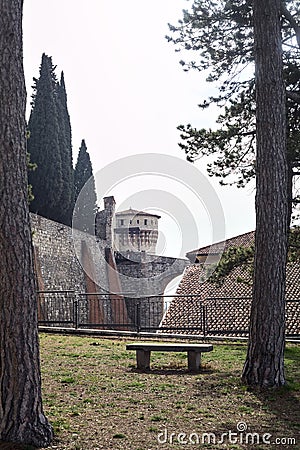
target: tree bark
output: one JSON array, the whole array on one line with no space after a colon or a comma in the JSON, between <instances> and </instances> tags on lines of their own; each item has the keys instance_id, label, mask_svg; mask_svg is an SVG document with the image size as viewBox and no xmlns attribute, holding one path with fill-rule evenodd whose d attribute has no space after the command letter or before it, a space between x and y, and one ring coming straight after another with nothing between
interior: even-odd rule
<instances>
[{"instance_id":1,"label":"tree bark","mask_svg":"<svg viewBox=\"0 0 300 450\"><path fill-rule=\"evenodd\" d=\"M254 44L256 76L256 117L257 151L256 165L257 170L256 217L256 236L253 298L250 323L248 352L242 376L246 384L264 387L277 386L285 384L284 369L285 316L285 278L289 213L288 196L288 170L286 136L286 109L285 88L283 79L280 22L281 0L253 0Z\"/></svg>"},{"instance_id":2,"label":"tree bark","mask_svg":"<svg viewBox=\"0 0 300 450\"><path fill-rule=\"evenodd\" d=\"M23 0L0 0L0 177L0 190L1 194L0 211L0 374L0 440L42 446L48 446L52 438L52 429L44 415L42 406L37 321L37 299L35 283L29 212L27 201L27 184L25 118L26 91L24 82L22 36L22 16Z\"/></svg>"}]
</instances>

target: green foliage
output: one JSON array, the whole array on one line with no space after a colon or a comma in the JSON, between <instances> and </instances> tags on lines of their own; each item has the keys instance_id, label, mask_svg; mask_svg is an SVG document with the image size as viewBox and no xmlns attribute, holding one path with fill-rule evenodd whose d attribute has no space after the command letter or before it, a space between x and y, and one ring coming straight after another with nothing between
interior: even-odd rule
<instances>
[{"instance_id":1,"label":"green foliage","mask_svg":"<svg viewBox=\"0 0 300 450\"><path fill-rule=\"evenodd\" d=\"M252 14L251 3L246 0L233 0L229 1L223 0L216 2L212 0L194 0L190 11L183 10L183 20L179 20L179 27L169 25L170 31L174 33L175 37L167 36L168 41L175 43L177 51L183 50L194 51L197 55L197 60L192 60L187 63L182 60L181 64L186 71L192 68L200 71L210 69L206 81L221 81L220 91L218 97L210 97L209 101L213 102L227 99L238 90L239 84L244 82L237 79L242 70L253 62L253 30L250 26Z\"/></svg>"},{"instance_id":2,"label":"green foliage","mask_svg":"<svg viewBox=\"0 0 300 450\"><path fill-rule=\"evenodd\" d=\"M249 282L249 277L252 278L253 269L254 253L254 246L246 247L241 246L239 247L233 247L224 252L213 274L209 279L210 282L215 283L219 286L223 284L226 278L235 268L240 267L245 273L246 277L242 278L240 275L237 279L238 282Z\"/></svg>"},{"instance_id":3,"label":"green foliage","mask_svg":"<svg viewBox=\"0 0 300 450\"><path fill-rule=\"evenodd\" d=\"M181 125L177 128L181 131L182 142L178 145L185 151L188 160L192 162L199 157L214 155L214 160L208 164L207 169L210 176L222 177L221 184L235 184L239 187L243 187L255 176L255 113L254 90L254 83L253 81L234 98L229 99L223 113L218 118L217 122L222 127L216 130L204 129L197 130L189 124L186 126Z\"/></svg>"},{"instance_id":4,"label":"green foliage","mask_svg":"<svg viewBox=\"0 0 300 450\"><path fill-rule=\"evenodd\" d=\"M214 283L221 287L227 277L237 268L241 268L240 272L244 272L245 276L238 275L237 282L249 283L252 279L253 272L254 254L255 256L254 245L247 247L242 246L236 247L232 247L224 252L217 266L213 268L214 270L208 281ZM300 227L295 227L290 230L289 237L288 262L300 261Z\"/></svg>"},{"instance_id":5,"label":"green foliage","mask_svg":"<svg viewBox=\"0 0 300 450\"><path fill-rule=\"evenodd\" d=\"M57 200L62 191L62 173L61 158L58 139L59 131L59 126L57 114L56 101L54 94L57 82L55 76L51 58L43 53L39 80L35 79L32 109L28 125L30 132L30 138L28 141L28 149L32 159L37 165L39 169L29 174L29 179L33 187L35 197L31 205L31 211L36 212L46 217L57 220Z\"/></svg>"},{"instance_id":6,"label":"green foliage","mask_svg":"<svg viewBox=\"0 0 300 450\"><path fill-rule=\"evenodd\" d=\"M196 56L194 60L180 62L184 70L194 69L207 72L207 82L215 82L219 93L204 100L199 106L206 109L212 103L224 108L218 119L218 129L197 129L190 124L178 126L182 141L179 145L185 152L188 160L192 162L203 156L213 156L213 162L208 162L208 172L210 176L216 176L222 179L221 184L236 184L241 188L255 176L255 103L252 5L248 0L194 0L190 9L183 12L183 18L177 26L169 25L172 36L167 36L167 40L175 45L178 52L191 52ZM288 0L282 3L282 32L284 71L287 93L288 152L291 177L300 171L300 148L299 144L300 130L300 74L299 65L300 61L299 38L297 43L294 35L299 34L298 26L300 14L300 1ZM294 191L295 203L300 201Z\"/></svg>"},{"instance_id":7,"label":"green foliage","mask_svg":"<svg viewBox=\"0 0 300 450\"><path fill-rule=\"evenodd\" d=\"M289 235L289 248L288 259L291 261L300 261L300 227L294 227L291 231Z\"/></svg>"},{"instance_id":8,"label":"green foliage","mask_svg":"<svg viewBox=\"0 0 300 450\"><path fill-rule=\"evenodd\" d=\"M27 156L27 167L28 171L36 170L37 166L36 164L31 162L30 159L30 155L27 151L26 158ZM34 197L32 190L32 185L30 184L28 184L28 202L29 204L33 201Z\"/></svg>"},{"instance_id":9,"label":"green foliage","mask_svg":"<svg viewBox=\"0 0 300 450\"><path fill-rule=\"evenodd\" d=\"M85 140L82 140L75 168L74 177L75 203L79 196L79 200L75 205L78 214L80 214L82 222L82 229L87 232L94 234L94 228L95 214L97 210L97 199L92 167L90 157L86 145Z\"/></svg>"},{"instance_id":10,"label":"green foliage","mask_svg":"<svg viewBox=\"0 0 300 450\"><path fill-rule=\"evenodd\" d=\"M63 183L63 188L59 203L61 214L61 221L71 227L74 202L74 173L73 168L72 145L72 136L70 118L67 105L67 97L63 72L62 71L60 82L57 86L57 109L60 127L59 128L59 142L62 161Z\"/></svg>"},{"instance_id":11,"label":"green foliage","mask_svg":"<svg viewBox=\"0 0 300 450\"><path fill-rule=\"evenodd\" d=\"M36 171L29 171L29 181L32 186L34 198L30 205L30 210L53 220L70 225L73 202L73 179L71 133L70 122L67 108L65 87L63 75L59 84L55 74L55 68L52 63L52 58L43 53L39 79L34 79L34 92L32 98L32 108L28 125L30 136L28 140L28 151L31 155L31 159L37 166Z\"/></svg>"}]
</instances>

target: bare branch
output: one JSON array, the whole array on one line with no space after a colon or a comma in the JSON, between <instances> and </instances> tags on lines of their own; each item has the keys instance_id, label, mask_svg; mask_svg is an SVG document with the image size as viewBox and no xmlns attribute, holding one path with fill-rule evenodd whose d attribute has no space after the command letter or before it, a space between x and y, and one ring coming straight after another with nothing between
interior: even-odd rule
<instances>
[{"instance_id":1,"label":"bare branch","mask_svg":"<svg viewBox=\"0 0 300 450\"><path fill-rule=\"evenodd\" d=\"M300 93L295 92L291 91L286 91L286 94L287 98L288 98L300 104Z\"/></svg>"},{"instance_id":2,"label":"bare branch","mask_svg":"<svg viewBox=\"0 0 300 450\"><path fill-rule=\"evenodd\" d=\"M285 18L290 24L294 30L295 32L296 38L298 45L299 49L300 47L300 27L299 25L291 13L287 9L284 1L282 1L281 5L281 9L282 13Z\"/></svg>"}]
</instances>

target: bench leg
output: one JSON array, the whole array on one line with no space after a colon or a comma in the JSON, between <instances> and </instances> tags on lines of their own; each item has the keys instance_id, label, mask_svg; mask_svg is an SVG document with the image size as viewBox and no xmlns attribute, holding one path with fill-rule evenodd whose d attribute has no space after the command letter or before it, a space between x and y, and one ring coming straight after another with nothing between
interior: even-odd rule
<instances>
[{"instance_id":1,"label":"bench leg","mask_svg":"<svg viewBox=\"0 0 300 450\"><path fill-rule=\"evenodd\" d=\"M197 372L200 370L201 358L201 354L200 352L188 351L188 367L189 371Z\"/></svg>"},{"instance_id":2,"label":"bench leg","mask_svg":"<svg viewBox=\"0 0 300 450\"><path fill-rule=\"evenodd\" d=\"M137 368L143 370L149 370L150 368L150 351L138 350L136 350L136 354Z\"/></svg>"}]
</instances>

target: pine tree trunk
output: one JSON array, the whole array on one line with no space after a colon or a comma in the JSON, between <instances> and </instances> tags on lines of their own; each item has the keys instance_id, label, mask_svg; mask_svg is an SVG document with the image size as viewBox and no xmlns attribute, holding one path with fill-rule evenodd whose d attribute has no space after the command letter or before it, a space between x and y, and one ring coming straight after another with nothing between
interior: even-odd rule
<instances>
[{"instance_id":1,"label":"pine tree trunk","mask_svg":"<svg viewBox=\"0 0 300 450\"><path fill-rule=\"evenodd\" d=\"M39 350L37 326L37 299L35 287L31 234L27 201L27 179L25 125L25 111L26 95L23 70L22 25L22 16L23 0L0 0L0 177L0 190L1 194L0 211L0 380L0 440L43 446L49 445L52 438L52 429L43 413L41 395L41 382L39 360Z\"/></svg>"},{"instance_id":2,"label":"pine tree trunk","mask_svg":"<svg viewBox=\"0 0 300 450\"><path fill-rule=\"evenodd\" d=\"M282 56L280 26L280 0L254 0L254 25L257 109L256 116L257 150L256 239L253 299L250 323L250 330L248 352L243 372L243 380L250 385L257 385L262 387L283 385L285 381L284 372L285 312L285 278L289 211L288 200L288 169L286 145L286 133L285 90L282 69Z\"/></svg>"}]
</instances>

